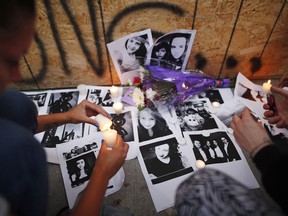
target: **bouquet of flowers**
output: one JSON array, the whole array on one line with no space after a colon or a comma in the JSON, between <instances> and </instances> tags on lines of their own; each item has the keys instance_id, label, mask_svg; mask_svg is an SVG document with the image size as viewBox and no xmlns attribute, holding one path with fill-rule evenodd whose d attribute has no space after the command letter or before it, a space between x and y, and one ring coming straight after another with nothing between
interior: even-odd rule
<instances>
[{"instance_id":1,"label":"bouquet of flowers","mask_svg":"<svg viewBox=\"0 0 288 216\"><path fill-rule=\"evenodd\" d=\"M133 85L133 89L129 93L129 95L136 106L140 110L148 106L152 105L156 106L167 105L175 105L184 101L191 96L210 89L215 88L222 88L231 87L236 83L229 79L216 79L198 74L194 73L186 73L156 66L147 65L146 68L141 68L139 72L140 72L140 77L135 77L133 81L130 82L130 85Z\"/></svg>"}]
</instances>

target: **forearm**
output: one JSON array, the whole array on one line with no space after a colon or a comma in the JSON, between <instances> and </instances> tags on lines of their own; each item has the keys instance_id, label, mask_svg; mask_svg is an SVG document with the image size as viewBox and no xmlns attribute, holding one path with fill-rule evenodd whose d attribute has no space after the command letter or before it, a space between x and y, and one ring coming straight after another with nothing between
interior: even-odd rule
<instances>
[{"instance_id":1,"label":"forearm","mask_svg":"<svg viewBox=\"0 0 288 216\"><path fill-rule=\"evenodd\" d=\"M53 114L45 115L40 115L37 117L38 125L36 133L42 132L46 130L48 130L52 128L57 127L64 124L69 123L69 118L67 114L68 113L57 113Z\"/></svg>"},{"instance_id":2,"label":"forearm","mask_svg":"<svg viewBox=\"0 0 288 216\"><path fill-rule=\"evenodd\" d=\"M103 177L103 175L95 170L92 176L91 177L89 182L78 202L75 205L72 211L72 212L71 216L83 216L81 215L89 216L93 216L100 215L102 206L104 200L105 194L109 181L109 179Z\"/></svg>"}]
</instances>

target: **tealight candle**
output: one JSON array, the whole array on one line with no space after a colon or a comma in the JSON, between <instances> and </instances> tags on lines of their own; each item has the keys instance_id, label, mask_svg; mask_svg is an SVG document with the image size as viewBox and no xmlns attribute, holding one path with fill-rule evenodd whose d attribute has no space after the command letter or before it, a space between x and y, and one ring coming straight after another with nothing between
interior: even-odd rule
<instances>
[{"instance_id":1,"label":"tealight candle","mask_svg":"<svg viewBox=\"0 0 288 216\"><path fill-rule=\"evenodd\" d=\"M215 102L212 102L212 106L216 108L218 108L222 105L217 101L213 101Z\"/></svg>"},{"instance_id":2,"label":"tealight candle","mask_svg":"<svg viewBox=\"0 0 288 216\"><path fill-rule=\"evenodd\" d=\"M114 98L117 98L118 96L118 87L117 87L113 85L110 89L111 96Z\"/></svg>"},{"instance_id":3,"label":"tealight candle","mask_svg":"<svg viewBox=\"0 0 288 216\"><path fill-rule=\"evenodd\" d=\"M78 92L79 90L80 95L82 95L86 93L86 85L84 84L80 84L77 86Z\"/></svg>"},{"instance_id":4,"label":"tealight candle","mask_svg":"<svg viewBox=\"0 0 288 216\"><path fill-rule=\"evenodd\" d=\"M105 142L106 140L107 145L109 148L113 148L116 142L117 135L117 131L113 129L109 129L105 131L103 131L103 135Z\"/></svg>"},{"instance_id":5,"label":"tealight candle","mask_svg":"<svg viewBox=\"0 0 288 216\"><path fill-rule=\"evenodd\" d=\"M197 160L196 162L196 166L198 169L202 169L206 166L204 161L201 160Z\"/></svg>"},{"instance_id":6,"label":"tealight candle","mask_svg":"<svg viewBox=\"0 0 288 216\"><path fill-rule=\"evenodd\" d=\"M271 84L271 80L268 80L268 82L263 83L262 88L262 93L267 94L270 92L270 89L272 85Z\"/></svg>"},{"instance_id":7,"label":"tealight candle","mask_svg":"<svg viewBox=\"0 0 288 216\"><path fill-rule=\"evenodd\" d=\"M98 122L99 128L101 131L105 131L109 129L110 129L111 125L112 125L112 121L108 118L102 115L103 114L98 114L95 118L96 121Z\"/></svg>"},{"instance_id":8,"label":"tealight candle","mask_svg":"<svg viewBox=\"0 0 288 216\"><path fill-rule=\"evenodd\" d=\"M121 113L123 108L123 104L119 101L120 102L115 102L113 105L114 110L116 114L120 114Z\"/></svg>"}]
</instances>

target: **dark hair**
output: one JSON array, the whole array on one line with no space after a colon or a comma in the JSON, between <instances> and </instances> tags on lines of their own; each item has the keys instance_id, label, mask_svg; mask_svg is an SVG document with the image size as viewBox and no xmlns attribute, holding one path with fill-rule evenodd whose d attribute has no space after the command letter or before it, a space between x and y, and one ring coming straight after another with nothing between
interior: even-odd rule
<instances>
[{"instance_id":1,"label":"dark hair","mask_svg":"<svg viewBox=\"0 0 288 216\"><path fill-rule=\"evenodd\" d=\"M166 51L166 53L164 57L163 56L163 60L167 54L169 50L169 46L167 42L163 41L164 42L161 42L157 44L155 44L152 51L152 56L150 57L157 59L156 52L157 52L161 49L164 48Z\"/></svg>"},{"instance_id":2,"label":"dark hair","mask_svg":"<svg viewBox=\"0 0 288 216\"><path fill-rule=\"evenodd\" d=\"M147 49L145 45L145 41L144 43L141 39L140 43L141 42L139 49L137 49L134 53L141 66L143 66L143 64L144 64L147 53ZM143 36L137 36L133 37L130 38L126 40L125 44L125 48L127 49L127 45L128 41L132 38L136 38L137 40L137 37L140 38L138 37L145 39L143 34Z\"/></svg>"},{"instance_id":3,"label":"dark hair","mask_svg":"<svg viewBox=\"0 0 288 216\"><path fill-rule=\"evenodd\" d=\"M185 38L186 40L185 44L185 48L184 52L180 58L179 60L183 61L185 55L187 50L188 44L188 39L191 35L190 34L182 33L175 33L177 34L172 34L174 35L170 38L169 47L170 48L169 51L168 55L169 53L168 59L171 61L176 61L176 60L173 56L171 52L171 48L173 40L176 38Z\"/></svg>"},{"instance_id":4,"label":"dark hair","mask_svg":"<svg viewBox=\"0 0 288 216\"><path fill-rule=\"evenodd\" d=\"M16 29L20 24L19 19L20 21L26 18L35 18L36 11L35 4L35 0L1 0L0 3L0 28L10 31Z\"/></svg>"}]
</instances>

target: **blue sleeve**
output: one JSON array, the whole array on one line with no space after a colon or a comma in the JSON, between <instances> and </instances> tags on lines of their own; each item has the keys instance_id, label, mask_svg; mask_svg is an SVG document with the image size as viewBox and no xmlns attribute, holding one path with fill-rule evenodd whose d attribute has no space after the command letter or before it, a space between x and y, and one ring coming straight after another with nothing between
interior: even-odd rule
<instances>
[{"instance_id":1,"label":"blue sleeve","mask_svg":"<svg viewBox=\"0 0 288 216\"><path fill-rule=\"evenodd\" d=\"M25 94L16 90L9 89L11 90L7 90L0 94L0 99L1 103L0 110L0 117L4 118L20 125L24 127L30 131L34 134L36 131L38 124L37 125L37 120L38 112L36 107L32 100L28 98Z\"/></svg>"},{"instance_id":2,"label":"blue sleeve","mask_svg":"<svg viewBox=\"0 0 288 216\"><path fill-rule=\"evenodd\" d=\"M42 215L46 215L46 209L48 194L48 175L46 157L45 152L43 148L30 131L16 123L0 117L0 145L1 149L0 154L1 174L0 183L0 193L8 202L13 213L17 215L37 216Z\"/></svg>"}]
</instances>

